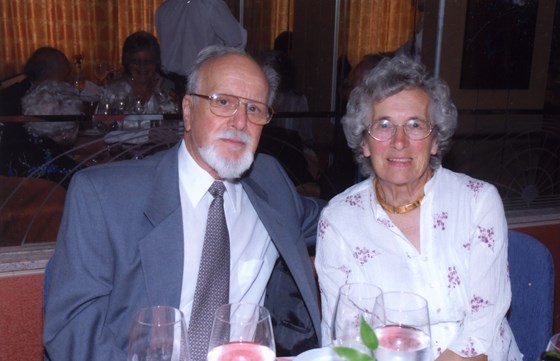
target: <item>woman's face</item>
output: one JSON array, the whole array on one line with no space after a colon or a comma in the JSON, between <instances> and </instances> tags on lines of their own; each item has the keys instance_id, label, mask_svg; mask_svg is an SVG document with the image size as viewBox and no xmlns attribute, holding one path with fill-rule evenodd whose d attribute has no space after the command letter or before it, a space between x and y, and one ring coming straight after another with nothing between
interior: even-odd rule
<instances>
[{"instance_id":1,"label":"woman's face","mask_svg":"<svg viewBox=\"0 0 560 361\"><path fill-rule=\"evenodd\" d=\"M404 185L413 185L419 182L423 184L428 178L430 171L429 164L430 156L437 154L438 146L433 134L422 140L412 140L407 137L402 126L398 126L395 134L391 139L384 141L375 140L366 134L362 143L363 155L370 158L371 164L377 177L383 182L399 186ZM411 119L429 122L428 115L428 108L429 100L428 95L422 90L416 89L402 91L386 98L379 102L372 104L373 121L386 119L397 125L402 125Z\"/></svg>"},{"instance_id":2,"label":"woman's face","mask_svg":"<svg viewBox=\"0 0 560 361\"><path fill-rule=\"evenodd\" d=\"M129 65L129 70L131 75L134 80L141 83L153 81L155 75L156 67L156 60L150 52L146 51L139 51L133 54L131 63Z\"/></svg>"}]
</instances>

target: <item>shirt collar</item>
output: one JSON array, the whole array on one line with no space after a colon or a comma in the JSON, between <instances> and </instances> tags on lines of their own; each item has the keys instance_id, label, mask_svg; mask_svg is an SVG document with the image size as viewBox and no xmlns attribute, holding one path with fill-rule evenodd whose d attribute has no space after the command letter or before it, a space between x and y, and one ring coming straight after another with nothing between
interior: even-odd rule
<instances>
[{"instance_id":1,"label":"shirt collar","mask_svg":"<svg viewBox=\"0 0 560 361\"><path fill-rule=\"evenodd\" d=\"M215 180L209 173L199 166L187 149L183 140L179 150L178 160L179 170L179 181L184 187L184 189L193 207L197 206L207 192L211 185ZM229 201L237 213L241 201L242 187L241 183L237 182L223 181L226 188L224 196L225 201Z\"/></svg>"}]
</instances>

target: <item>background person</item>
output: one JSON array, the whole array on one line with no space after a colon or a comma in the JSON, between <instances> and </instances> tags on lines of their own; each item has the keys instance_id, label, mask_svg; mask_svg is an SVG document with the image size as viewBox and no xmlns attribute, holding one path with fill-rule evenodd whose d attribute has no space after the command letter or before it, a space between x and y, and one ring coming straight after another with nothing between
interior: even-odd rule
<instances>
[{"instance_id":1,"label":"background person","mask_svg":"<svg viewBox=\"0 0 560 361\"><path fill-rule=\"evenodd\" d=\"M188 94L183 100L184 139L174 148L141 160L120 162L88 168L75 175L67 195L67 201L51 270L46 276L49 283L44 322L44 343L51 360L76 360L85 358L92 361L125 360L130 324L138 309L151 305L167 305L180 308L190 322L199 265L202 256L206 219L212 197L207 191L216 179L225 185L224 206L230 240L230 275L229 302L250 302L263 304L271 312L278 355L296 354L318 345L320 325L315 283L307 247L314 244L321 202L300 196L279 164L269 156L255 153L263 125L269 121L277 78L271 69L263 69L243 51L216 45L201 52L189 78ZM207 347L207 339L193 340Z\"/></svg>"},{"instance_id":2,"label":"background person","mask_svg":"<svg viewBox=\"0 0 560 361\"><path fill-rule=\"evenodd\" d=\"M362 174L369 177L335 197L323 211L319 224L316 264L321 291L323 343L328 343L330 326L340 285L352 282L368 282L378 285L384 292L408 290L427 298L430 316L433 358L437 360L521 360L521 356L505 316L510 304L511 294L507 262L507 225L500 196L492 185L465 175L452 172L441 166L442 156L449 148L457 123L457 111L449 96L449 89L443 81L429 76L423 66L403 56L382 60L363 80L351 94L343 124L348 144L354 153Z\"/></svg>"},{"instance_id":3,"label":"background person","mask_svg":"<svg viewBox=\"0 0 560 361\"><path fill-rule=\"evenodd\" d=\"M43 86L41 92L45 93L49 97L48 101L43 101L39 98L35 97L27 102L26 107L27 114L56 114L56 108L63 107L60 111L66 114L79 114L79 103L77 103L77 91L68 86L72 80L72 69L70 63L64 53L55 48L46 46L36 49L27 61L23 71L24 79L4 89L0 90L0 115L23 115L22 102L22 98L31 92L35 93L38 86L45 82L55 82L51 91L52 95L48 95L49 86ZM56 92L59 89L69 94L60 95L57 99ZM39 100L41 100L41 105L35 105ZM60 83L66 83L62 85L56 85Z\"/></svg>"},{"instance_id":4,"label":"background person","mask_svg":"<svg viewBox=\"0 0 560 361\"><path fill-rule=\"evenodd\" d=\"M138 31L127 37L123 45L122 54L122 64L124 73L122 77L107 85L97 110L97 114L110 113L139 114L178 113L178 107L175 96L173 83L161 75L161 68L160 49L157 39L150 33L143 31Z\"/></svg>"},{"instance_id":5,"label":"background person","mask_svg":"<svg viewBox=\"0 0 560 361\"><path fill-rule=\"evenodd\" d=\"M0 174L10 176L38 178L49 179L67 187L73 172L80 168L73 159L65 154L66 150L76 141L79 126L77 121L38 121L34 122L8 122L4 124L2 141L0 143ZM72 80L72 68L66 56L58 49L51 47L41 47L33 52L23 69L27 76L26 80L20 83L14 88L22 91L26 88L24 96L18 91L11 93L10 97L1 100L19 105L10 112L28 115L77 115L81 113L82 101L79 96L77 89L70 84Z\"/></svg>"},{"instance_id":6,"label":"background person","mask_svg":"<svg viewBox=\"0 0 560 361\"><path fill-rule=\"evenodd\" d=\"M211 45L223 45L245 50L247 39L247 32L235 18L226 3L222 0L166 0L157 8L155 16L156 28L161 45L163 70L176 82L178 88L183 89L180 85L186 81L187 72L194 63L198 53L204 48Z\"/></svg>"}]
</instances>

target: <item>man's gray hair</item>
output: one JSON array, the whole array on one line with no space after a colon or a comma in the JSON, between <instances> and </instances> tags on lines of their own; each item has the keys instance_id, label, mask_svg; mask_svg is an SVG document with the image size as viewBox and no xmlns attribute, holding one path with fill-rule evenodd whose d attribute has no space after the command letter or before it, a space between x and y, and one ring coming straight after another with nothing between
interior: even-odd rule
<instances>
[{"instance_id":1,"label":"man's gray hair","mask_svg":"<svg viewBox=\"0 0 560 361\"><path fill-rule=\"evenodd\" d=\"M260 65L249 55L243 50L231 47L228 47L220 45L213 45L205 48L200 51L195 62L188 73L188 78L186 88L186 93L197 93L200 85L199 82L200 70L203 64L209 61L231 54L237 54L245 57L253 61L260 66L268 83L268 90L267 101L268 105L272 105L279 83L279 75L272 67L265 65Z\"/></svg>"}]
</instances>

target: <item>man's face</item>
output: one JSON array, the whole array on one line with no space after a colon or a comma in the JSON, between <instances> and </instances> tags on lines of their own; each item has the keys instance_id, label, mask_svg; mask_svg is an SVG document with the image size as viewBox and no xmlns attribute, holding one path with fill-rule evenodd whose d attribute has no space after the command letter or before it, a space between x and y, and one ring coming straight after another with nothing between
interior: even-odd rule
<instances>
[{"instance_id":1,"label":"man's face","mask_svg":"<svg viewBox=\"0 0 560 361\"><path fill-rule=\"evenodd\" d=\"M240 104L235 114L225 117L213 114L208 100L194 96L186 95L183 100L183 116L185 130L184 139L188 150L198 164L216 179L232 179L240 177L252 164L254 154L256 150L263 126L252 123L248 120L245 104ZM227 94L264 103L267 103L268 83L261 69L253 60L238 54L229 54L208 62L201 66L197 93L202 95Z\"/></svg>"}]
</instances>

